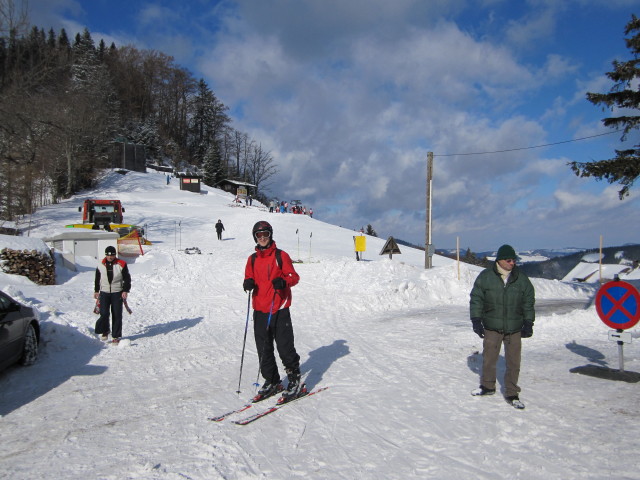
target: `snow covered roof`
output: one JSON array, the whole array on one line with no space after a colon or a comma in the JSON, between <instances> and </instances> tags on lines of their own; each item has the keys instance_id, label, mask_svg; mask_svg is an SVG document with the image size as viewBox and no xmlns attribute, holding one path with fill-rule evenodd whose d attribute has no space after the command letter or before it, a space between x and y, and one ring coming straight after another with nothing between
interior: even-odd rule
<instances>
[{"instance_id":1,"label":"snow covered roof","mask_svg":"<svg viewBox=\"0 0 640 480\"><path fill-rule=\"evenodd\" d=\"M218 184L227 183L240 186L246 186L255 187L255 185L247 182L240 181L228 179L221 180L223 181L218 182Z\"/></svg>"},{"instance_id":2,"label":"snow covered roof","mask_svg":"<svg viewBox=\"0 0 640 480\"><path fill-rule=\"evenodd\" d=\"M82 228L77 228L73 229L68 229L50 237L44 238L44 242L51 242L59 240L69 240L106 239L119 238L119 234L116 232L110 232L99 230L94 230Z\"/></svg>"},{"instance_id":3,"label":"snow covered roof","mask_svg":"<svg viewBox=\"0 0 640 480\"><path fill-rule=\"evenodd\" d=\"M578 281L588 283L596 283L600 281L600 265L597 263L583 262L577 264L561 281L573 282ZM609 280L613 279L615 275L619 275L620 280L636 280L640 279L640 269L623 264L602 264L602 278Z\"/></svg>"}]
</instances>

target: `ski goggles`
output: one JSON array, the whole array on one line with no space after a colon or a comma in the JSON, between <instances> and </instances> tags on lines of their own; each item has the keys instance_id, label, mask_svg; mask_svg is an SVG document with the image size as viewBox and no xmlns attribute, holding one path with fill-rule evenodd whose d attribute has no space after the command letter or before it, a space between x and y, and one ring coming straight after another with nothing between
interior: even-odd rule
<instances>
[{"instance_id":1,"label":"ski goggles","mask_svg":"<svg viewBox=\"0 0 640 480\"><path fill-rule=\"evenodd\" d=\"M261 238L269 238L271 234L270 233L269 231L259 231L255 233L256 237L256 238L260 239Z\"/></svg>"}]
</instances>

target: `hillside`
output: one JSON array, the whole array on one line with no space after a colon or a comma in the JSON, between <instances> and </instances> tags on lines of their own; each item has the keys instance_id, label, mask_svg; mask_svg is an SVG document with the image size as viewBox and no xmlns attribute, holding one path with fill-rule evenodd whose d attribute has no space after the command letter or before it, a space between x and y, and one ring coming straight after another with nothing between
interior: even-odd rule
<instances>
[{"instance_id":1,"label":"hillside","mask_svg":"<svg viewBox=\"0 0 640 480\"><path fill-rule=\"evenodd\" d=\"M586 255L595 254L597 263L597 257L600 250L596 248L556 257L541 262L525 263L521 265L522 270L530 276L549 279L563 279ZM619 264L624 262L631 264L635 261L640 260L640 245L625 245L623 246L605 247L602 251L602 263L607 264Z\"/></svg>"},{"instance_id":2,"label":"hillside","mask_svg":"<svg viewBox=\"0 0 640 480\"><path fill-rule=\"evenodd\" d=\"M469 291L479 270L436 255L432 270L424 270L424 252L403 247L401 255L379 256L384 239L368 238L364 261L355 261L352 232L302 215L270 214L260 205L233 207L230 195L207 187L202 195L181 191L160 174L131 172L125 175L107 174L97 189L39 210L33 215L30 239L43 238L78 220L77 208L84 198L119 198L126 207L125 220L145 226L153 243L140 258L128 258L133 281L129 303L134 313L124 319L124 339L119 346L108 346L95 338L92 291L96 259L81 257L75 272L59 268L57 285L40 287L21 277L0 273L0 288L40 311L43 335L40 360L30 368L14 367L0 373L0 435L3 440L1 477L14 480L38 478L83 479L323 479L494 478L567 479L638 478L634 456L610 455L622 445L635 445L640 434L640 405L635 400L640 359L636 343L625 346L627 382L577 374L598 367L617 368L617 345L607 340L607 330L590 304L596 288L533 278L537 298L534 336L525 342L520 381L525 411L515 411L499 395L476 399L469 394L479 383L482 341L472 332L468 316ZM303 374L309 388L329 388L242 428L228 420L215 424L206 418L242 405L254 393L258 365L242 282L246 259L252 251L251 226L264 218L274 226L274 240L294 258L302 281L293 289L292 320ZM217 241L213 226L219 218L224 224L223 241ZM249 328L241 382L240 369L245 328ZM202 254L186 254L185 248L198 246ZM11 237L0 237L0 248L15 240ZM505 369L502 358L498 365L499 376Z\"/></svg>"}]
</instances>

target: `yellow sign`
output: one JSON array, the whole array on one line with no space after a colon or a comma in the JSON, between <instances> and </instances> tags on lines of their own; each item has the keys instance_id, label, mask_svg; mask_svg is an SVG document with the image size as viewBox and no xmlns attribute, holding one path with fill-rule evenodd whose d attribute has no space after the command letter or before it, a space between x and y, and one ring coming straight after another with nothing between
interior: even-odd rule
<instances>
[{"instance_id":1,"label":"yellow sign","mask_svg":"<svg viewBox=\"0 0 640 480\"><path fill-rule=\"evenodd\" d=\"M355 250L357 252L362 252L366 251L366 237L364 236L355 236L354 238Z\"/></svg>"}]
</instances>

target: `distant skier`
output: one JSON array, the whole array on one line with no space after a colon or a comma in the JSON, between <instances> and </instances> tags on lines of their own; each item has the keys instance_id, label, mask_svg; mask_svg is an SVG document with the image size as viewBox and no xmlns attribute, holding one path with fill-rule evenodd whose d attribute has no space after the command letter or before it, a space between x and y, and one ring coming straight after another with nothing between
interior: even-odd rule
<instances>
[{"instance_id":1,"label":"distant skier","mask_svg":"<svg viewBox=\"0 0 640 480\"><path fill-rule=\"evenodd\" d=\"M519 398L520 388L518 384L521 360L521 339L533 336L535 293L534 288L529 279L516 265L516 252L510 245L502 245L499 249L493 266L482 271L476 279L470 295L470 315L474 332L483 339L483 361L480 387L471 393L475 396L493 395L496 390L496 366L502 344L504 344L506 368L504 379L506 401L516 408L523 409L524 405Z\"/></svg>"},{"instance_id":2,"label":"distant skier","mask_svg":"<svg viewBox=\"0 0 640 480\"><path fill-rule=\"evenodd\" d=\"M294 346L294 334L289 309L292 299L291 288L299 282L299 276L293 266L290 256L284 251L277 249L273 236L272 226L267 221L259 221L254 226L252 232L253 238L256 243L255 253L248 257L245 269L245 279L243 285L245 291L252 291L255 346L259 356L261 374L265 381L253 401L258 401L273 395L283 390L274 353L274 339L281 360L288 377L288 385L280 401L285 402L297 397L304 392L299 366L300 358Z\"/></svg>"},{"instance_id":3,"label":"distant skier","mask_svg":"<svg viewBox=\"0 0 640 480\"><path fill-rule=\"evenodd\" d=\"M94 290L94 298L99 300L100 310L100 316L95 325L95 333L101 336L102 340L107 341L109 333L111 333L113 343L119 343L122 333L122 316L123 302L127 299L131 286L131 277L126 262L116 257L116 249L112 245L105 248L105 257L99 264L95 271ZM111 312L112 330L109 329L109 316Z\"/></svg>"},{"instance_id":4,"label":"distant skier","mask_svg":"<svg viewBox=\"0 0 640 480\"><path fill-rule=\"evenodd\" d=\"M219 219L215 226L216 231L218 240L222 240L222 231L224 231L225 230L223 225L220 219Z\"/></svg>"}]
</instances>

